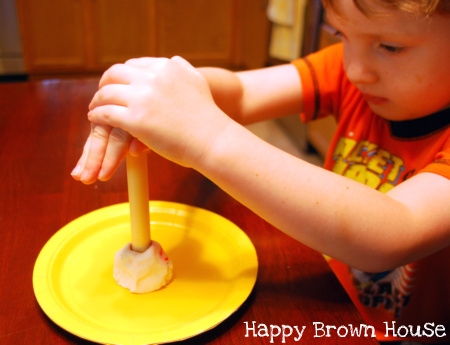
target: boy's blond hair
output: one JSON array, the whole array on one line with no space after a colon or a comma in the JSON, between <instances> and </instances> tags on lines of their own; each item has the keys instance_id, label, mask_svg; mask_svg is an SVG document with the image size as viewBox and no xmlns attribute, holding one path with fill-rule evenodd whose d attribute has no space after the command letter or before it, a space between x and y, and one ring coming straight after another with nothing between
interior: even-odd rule
<instances>
[{"instance_id":1,"label":"boy's blond hair","mask_svg":"<svg viewBox=\"0 0 450 345\"><path fill-rule=\"evenodd\" d=\"M387 8L395 9L418 15L430 16L435 13L444 14L450 14L450 0L353 0L356 7L364 14L368 16L374 15L378 12L374 8L374 6L380 6ZM329 7L336 11L336 6L334 0L322 0L325 8Z\"/></svg>"}]
</instances>

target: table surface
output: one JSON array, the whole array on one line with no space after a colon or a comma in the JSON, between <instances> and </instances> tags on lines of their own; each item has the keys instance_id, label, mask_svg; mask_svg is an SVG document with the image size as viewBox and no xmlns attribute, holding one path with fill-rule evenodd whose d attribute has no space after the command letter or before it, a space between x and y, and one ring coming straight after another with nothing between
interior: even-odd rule
<instances>
[{"instance_id":1,"label":"table surface","mask_svg":"<svg viewBox=\"0 0 450 345\"><path fill-rule=\"evenodd\" d=\"M128 201L125 165L121 165L114 177L109 182L100 182L87 186L73 180L69 175L81 152L90 127L86 117L88 105L97 87L98 79L61 80L54 80L0 84L0 309L0 344L89 344L55 325L41 310L35 298L32 283L32 272L39 252L52 235L69 222L91 211L107 206ZM210 210L230 220L246 232L256 248L259 262L258 278L254 289L247 301L229 318L213 329L179 344L270 344L270 338L255 336L250 332L247 338L246 322L250 325L275 325L306 326L303 337L295 341L293 336L285 340L287 344L301 343L310 344L378 344L374 338L340 337L334 332L330 337L315 337L314 321L336 326L365 324L362 318L320 254L285 235L244 207L196 171L178 166L153 153L148 155L150 199L178 202ZM273 343L281 344L282 339L278 336Z\"/></svg>"}]
</instances>

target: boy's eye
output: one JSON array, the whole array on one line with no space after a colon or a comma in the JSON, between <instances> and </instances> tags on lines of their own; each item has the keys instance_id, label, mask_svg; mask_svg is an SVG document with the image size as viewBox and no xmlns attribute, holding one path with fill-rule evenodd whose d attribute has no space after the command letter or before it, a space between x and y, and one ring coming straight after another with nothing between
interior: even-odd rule
<instances>
[{"instance_id":1,"label":"boy's eye","mask_svg":"<svg viewBox=\"0 0 450 345\"><path fill-rule=\"evenodd\" d=\"M382 44L381 42L380 47L380 48L391 54L396 54L402 51L405 48L401 47L394 46L387 44Z\"/></svg>"}]
</instances>

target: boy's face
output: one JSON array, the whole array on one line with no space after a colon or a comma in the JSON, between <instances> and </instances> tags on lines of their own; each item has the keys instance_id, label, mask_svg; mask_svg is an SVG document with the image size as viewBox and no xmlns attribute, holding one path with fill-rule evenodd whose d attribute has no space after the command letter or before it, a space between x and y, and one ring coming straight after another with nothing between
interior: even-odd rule
<instances>
[{"instance_id":1,"label":"boy's face","mask_svg":"<svg viewBox=\"0 0 450 345\"><path fill-rule=\"evenodd\" d=\"M338 14L329 8L328 17L330 23L342 37L344 48L344 67L348 77L362 93L373 111L384 118L392 120L403 120L412 119L428 115L450 105L450 40L448 35L450 31L450 15L436 15L428 19L399 11L380 8L382 16L368 17L361 13L350 0L337 0Z\"/></svg>"}]
</instances>

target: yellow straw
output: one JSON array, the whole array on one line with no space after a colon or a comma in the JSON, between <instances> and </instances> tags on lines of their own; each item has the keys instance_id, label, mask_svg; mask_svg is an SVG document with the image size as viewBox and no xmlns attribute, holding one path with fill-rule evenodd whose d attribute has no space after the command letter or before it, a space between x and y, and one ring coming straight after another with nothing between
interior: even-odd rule
<instances>
[{"instance_id":1,"label":"yellow straw","mask_svg":"<svg viewBox=\"0 0 450 345\"><path fill-rule=\"evenodd\" d=\"M139 252L143 252L151 246L150 226L149 203L148 182L147 159L147 155L144 151L139 157L134 157L128 154L126 159L128 190L130 209L131 231L131 238L132 250Z\"/></svg>"}]
</instances>

